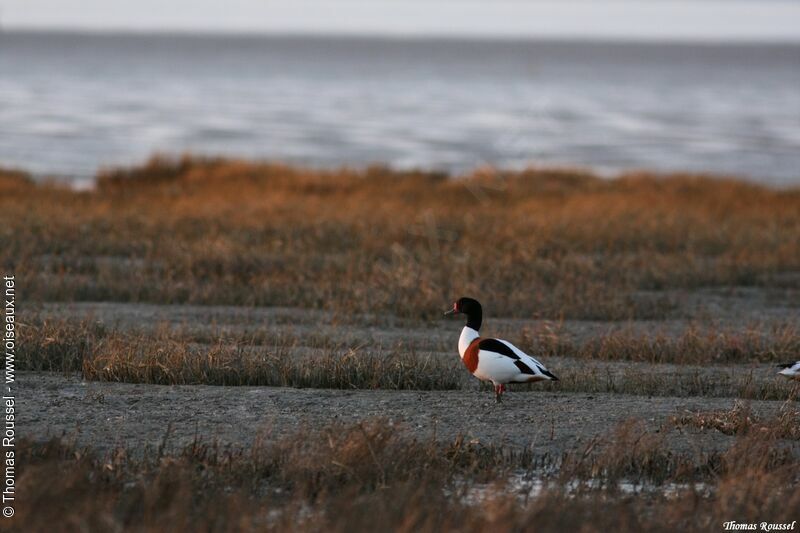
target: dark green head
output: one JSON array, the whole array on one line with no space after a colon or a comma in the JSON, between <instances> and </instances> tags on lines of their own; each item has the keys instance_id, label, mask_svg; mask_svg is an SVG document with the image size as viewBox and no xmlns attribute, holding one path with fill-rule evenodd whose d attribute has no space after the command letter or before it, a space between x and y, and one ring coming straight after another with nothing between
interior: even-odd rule
<instances>
[{"instance_id":1,"label":"dark green head","mask_svg":"<svg viewBox=\"0 0 800 533\"><path fill-rule=\"evenodd\" d=\"M477 300L467 297L460 297L453 305L452 309L448 310L444 315L457 314L465 314L467 317L467 326L477 331L480 329L482 321L482 306Z\"/></svg>"}]
</instances>

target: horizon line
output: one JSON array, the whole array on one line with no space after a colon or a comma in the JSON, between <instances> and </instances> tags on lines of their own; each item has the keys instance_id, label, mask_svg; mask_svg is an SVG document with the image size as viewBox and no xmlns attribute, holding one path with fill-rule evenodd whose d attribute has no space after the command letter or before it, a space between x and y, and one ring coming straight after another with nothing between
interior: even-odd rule
<instances>
[{"instance_id":1,"label":"horizon line","mask_svg":"<svg viewBox=\"0 0 800 533\"><path fill-rule=\"evenodd\" d=\"M498 42L594 42L630 44L738 45L800 45L800 37L791 37L765 38L759 37L679 36L669 37L661 35L650 37L646 35L599 34L583 35L572 33L555 34L485 33L480 34L388 31L340 31L290 30L284 31L249 29L228 29L165 27L159 28L113 27L108 28L40 25L20 25L4 26L0 25L0 38L4 34L19 33L39 33L96 36L167 36L184 37L299 38L322 39L353 39L399 41L475 41Z\"/></svg>"}]
</instances>

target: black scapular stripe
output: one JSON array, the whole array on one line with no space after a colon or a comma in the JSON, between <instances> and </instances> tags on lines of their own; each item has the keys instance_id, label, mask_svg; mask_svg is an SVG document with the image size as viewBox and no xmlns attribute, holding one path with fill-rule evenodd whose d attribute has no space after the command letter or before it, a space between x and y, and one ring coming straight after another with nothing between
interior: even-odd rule
<instances>
[{"instance_id":1,"label":"black scapular stripe","mask_svg":"<svg viewBox=\"0 0 800 533\"><path fill-rule=\"evenodd\" d=\"M789 368L793 366L798 363L794 362L796 363L781 363L776 366L779 368Z\"/></svg>"},{"instance_id":2,"label":"black scapular stripe","mask_svg":"<svg viewBox=\"0 0 800 533\"><path fill-rule=\"evenodd\" d=\"M541 370L542 374L550 378L554 381L558 381L559 380L557 377L547 370L540 367L538 368Z\"/></svg>"},{"instance_id":3,"label":"black scapular stripe","mask_svg":"<svg viewBox=\"0 0 800 533\"><path fill-rule=\"evenodd\" d=\"M479 349L494 352L508 357L515 360L520 360L519 356L506 344L496 339L490 338L479 340Z\"/></svg>"},{"instance_id":4,"label":"black scapular stripe","mask_svg":"<svg viewBox=\"0 0 800 533\"><path fill-rule=\"evenodd\" d=\"M529 375L534 375L536 374L534 370L527 366L524 362L520 360L516 360L514 363L516 367L520 370L521 373Z\"/></svg>"}]
</instances>

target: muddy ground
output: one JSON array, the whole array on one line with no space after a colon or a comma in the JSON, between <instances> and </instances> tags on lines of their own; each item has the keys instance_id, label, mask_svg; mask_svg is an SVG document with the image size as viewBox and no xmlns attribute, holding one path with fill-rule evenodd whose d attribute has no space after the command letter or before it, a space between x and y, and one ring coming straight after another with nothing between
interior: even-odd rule
<instances>
[{"instance_id":1,"label":"muddy ground","mask_svg":"<svg viewBox=\"0 0 800 533\"><path fill-rule=\"evenodd\" d=\"M166 439L167 449L179 449L197 438L226 445L248 446L257 438L272 439L307 428L317 428L336 422L352 423L380 416L421 438L452 440L459 436L485 444L530 447L536 454L557 456L611 430L617 424L631 417L645 421L650 429L665 431L675 451L719 449L728 445L733 438L718 432L702 432L671 429L666 422L670 416L687 412L732 408L734 399L674 398L603 394L509 392L502 404L495 404L491 391L354 391L257 387L228 387L195 385L167 386L116 383L86 382L79 377L39 373L19 374L20 434L37 440L62 436L81 445L107 450L118 446L157 449ZM762 416L777 412L782 402L749 401L754 412Z\"/></svg>"}]
</instances>

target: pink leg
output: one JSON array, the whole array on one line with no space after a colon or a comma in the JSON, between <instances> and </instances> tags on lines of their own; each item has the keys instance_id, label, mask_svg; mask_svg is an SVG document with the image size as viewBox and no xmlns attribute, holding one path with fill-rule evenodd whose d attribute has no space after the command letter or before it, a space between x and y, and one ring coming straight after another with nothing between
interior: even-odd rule
<instances>
[{"instance_id":1,"label":"pink leg","mask_svg":"<svg viewBox=\"0 0 800 533\"><path fill-rule=\"evenodd\" d=\"M497 385L495 385L495 392L496 402L498 403L502 402L502 394L505 390L505 386L501 384Z\"/></svg>"}]
</instances>

